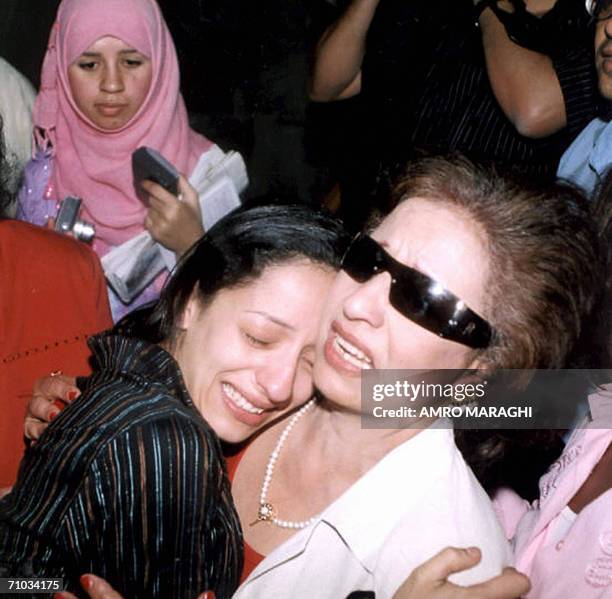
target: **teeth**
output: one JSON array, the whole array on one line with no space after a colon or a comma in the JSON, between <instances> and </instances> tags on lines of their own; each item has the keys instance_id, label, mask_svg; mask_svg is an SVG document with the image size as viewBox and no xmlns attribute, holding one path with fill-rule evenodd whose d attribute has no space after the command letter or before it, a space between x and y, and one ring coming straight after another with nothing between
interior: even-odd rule
<instances>
[{"instance_id":1,"label":"teeth","mask_svg":"<svg viewBox=\"0 0 612 599\"><path fill-rule=\"evenodd\" d=\"M239 407L250 413L255 414L262 414L264 410L255 406L245 399L232 385L223 382L222 388L226 395Z\"/></svg>"},{"instance_id":2,"label":"teeth","mask_svg":"<svg viewBox=\"0 0 612 599\"><path fill-rule=\"evenodd\" d=\"M363 369L372 369L372 362L363 352L343 338L338 335L336 335L334 339L334 346L343 358L346 361L358 368Z\"/></svg>"},{"instance_id":3,"label":"teeth","mask_svg":"<svg viewBox=\"0 0 612 599\"><path fill-rule=\"evenodd\" d=\"M337 334L335 338L343 350L349 353L359 359L371 364L371 360L362 351L342 337Z\"/></svg>"}]
</instances>

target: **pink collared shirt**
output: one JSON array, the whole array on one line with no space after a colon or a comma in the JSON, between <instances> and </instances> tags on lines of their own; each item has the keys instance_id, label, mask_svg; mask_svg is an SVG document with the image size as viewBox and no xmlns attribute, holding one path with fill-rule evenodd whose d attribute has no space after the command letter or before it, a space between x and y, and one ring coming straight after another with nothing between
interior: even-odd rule
<instances>
[{"instance_id":1,"label":"pink collared shirt","mask_svg":"<svg viewBox=\"0 0 612 599\"><path fill-rule=\"evenodd\" d=\"M527 599L589 599L612 598L612 488L601 495L574 516L566 506L589 475L612 441L612 385L607 385L588 397L592 419L574 432L563 453L540 480L540 498L530 505L508 490L497 493L494 503L507 534L513 541L516 568L531 577L532 588Z\"/></svg>"}]
</instances>

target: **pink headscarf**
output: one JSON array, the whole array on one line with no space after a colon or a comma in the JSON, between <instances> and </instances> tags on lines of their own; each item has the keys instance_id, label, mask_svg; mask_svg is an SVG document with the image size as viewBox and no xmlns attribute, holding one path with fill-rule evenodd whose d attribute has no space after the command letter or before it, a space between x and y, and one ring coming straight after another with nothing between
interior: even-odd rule
<instances>
[{"instance_id":1,"label":"pink headscarf","mask_svg":"<svg viewBox=\"0 0 612 599\"><path fill-rule=\"evenodd\" d=\"M156 149L180 171L189 175L203 152L212 146L210 141L190 129L185 106L179 90L179 68L173 40L155 0L62 0L50 37L42 69L41 86L34 109L34 125L44 130L45 141L50 142L54 160L53 182L57 197L61 199L68 195L77 195L83 199L83 217L96 223L97 252L104 254L110 245L118 245L142 231L146 208L136 195L131 170L131 154L137 147L145 145ZM120 129L109 131L95 126L78 108L72 96L68 80L68 67L82 52L103 36L114 36L150 58L153 72L150 90L142 105L134 117Z\"/></svg>"}]
</instances>

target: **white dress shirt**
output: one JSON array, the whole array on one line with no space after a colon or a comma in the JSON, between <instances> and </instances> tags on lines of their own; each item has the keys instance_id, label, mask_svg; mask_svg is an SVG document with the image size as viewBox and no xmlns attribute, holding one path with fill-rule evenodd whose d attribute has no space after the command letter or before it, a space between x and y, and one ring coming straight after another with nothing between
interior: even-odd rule
<instances>
[{"instance_id":1,"label":"white dress shirt","mask_svg":"<svg viewBox=\"0 0 612 599\"><path fill-rule=\"evenodd\" d=\"M478 546L484 555L480 564L451 578L455 582L466 585L482 581L499 574L504 566L511 564L511 553L489 499L455 446L453 432L449 421L438 421L435 427L423 431L393 450L317 517L316 521L277 548L261 562L235 594L234 598L342 599L355 590L375 591L376 599L390 598L414 568L446 546Z\"/></svg>"}]
</instances>

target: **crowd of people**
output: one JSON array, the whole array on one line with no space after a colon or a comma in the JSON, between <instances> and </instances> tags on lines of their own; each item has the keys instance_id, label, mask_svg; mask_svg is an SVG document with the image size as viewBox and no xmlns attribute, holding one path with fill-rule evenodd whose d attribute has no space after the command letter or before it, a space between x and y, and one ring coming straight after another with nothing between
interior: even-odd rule
<instances>
[{"instance_id":1,"label":"crowd of people","mask_svg":"<svg viewBox=\"0 0 612 599\"><path fill-rule=\"evenodd\" d=\"M590 599L612 597L612 380L606 373L612 359L612 146L607 140L612 104L612 0L461 0L446 1L350 0L327 7L330 17L313 50L308 93L315 109L343 116L321 133L342 154L329 165L335 190L303 203L248 201L204 230L199 181L222 150L193 128L183 98L173 32L156 0L61 0L51 31L33 108L18 73L6 66L0 77L17 90L1 103L0 184L0 387L4 408L0 423L0 579L31 581L28 592L100 599L159 597L388 599ZM509 393L527 397L535 371L599 369L584 379L584 389L557 400L572 407L573 421L506 430L465 430L449 416L467 412L460 396L443 398L447 413L419 411L409 426L372 426L364 394L370 375L417 372L442 377L454 389L489 384L488 407L503 401L497 375L520 371ZM99 260L146 233L176 260L127 301L108 280ZM175 190L159 179L135 180L131 155L143 145L159 152L179 173ZM93 244L56 229L69 197L82 199L79 217L91 224ZM16 158L25 120L33 154L26 164Z\"/></svg>"}]
</instances>

